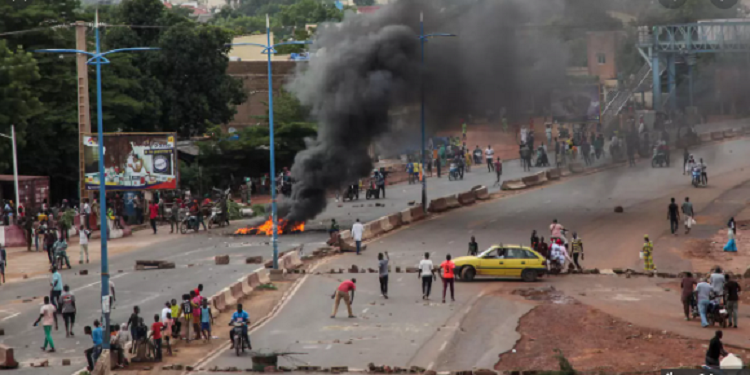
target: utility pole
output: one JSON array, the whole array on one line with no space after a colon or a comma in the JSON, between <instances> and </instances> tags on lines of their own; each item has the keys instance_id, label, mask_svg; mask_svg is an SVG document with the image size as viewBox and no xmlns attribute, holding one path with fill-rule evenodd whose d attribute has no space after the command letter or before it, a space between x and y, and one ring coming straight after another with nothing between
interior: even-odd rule
<instances>
[{"instance_id":1,"label":"utility pole","mask_svg":"<svg viewBox=\"0 0 750 375\"><path fill-rule=\"evenodd\" d=\"M87 55L82 54L76 54L77 76L77 88L78 92L77 96L78 104L78 126L79 168L79 200L82 202L84 198L88 198L89 193L85 189L85 167L84 158L83 135L91 133L88 75ZM75 22L76 34L76 50L87 51L86 40L86 23L82 21Z\"/></svg>"}]
</instances>

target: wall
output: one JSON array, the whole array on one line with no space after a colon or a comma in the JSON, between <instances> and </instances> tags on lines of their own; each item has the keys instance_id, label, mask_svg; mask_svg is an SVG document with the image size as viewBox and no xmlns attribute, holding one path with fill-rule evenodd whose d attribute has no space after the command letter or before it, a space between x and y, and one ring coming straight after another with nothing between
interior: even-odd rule
<instances>
[{"instance_id":1,"label":"wall","mask_svg":"<svg viewBox=\"0 0 750 375\"><path fill-rule=\"evenodd\" d=\"M268 57L263 53L263 48L256 46L233 46L227 55L233 60L246 61L267 61ZM263 45L267 45L267 34L261 34L259 35L249 35L236 37L232 40L232 44L243 43L254 43ZM273 34L271 32L271 42L274 43ZM272 62L275 56L271 55Z\"/></svg>"},{"instance_id":2,"label":"wall","mask_svg":"<svg viewBox=\"0 0 750 375\"><path fill-rule=\"evenodd\" d=\"M267 61L230 61L227 70L227 74L242 80L244 90L247 95L246 102L238 106L236 115L225 128L232 127L236 129L243 127L263 124L266 125L268 121L263 117L267 116L268 88ZM274 61L272 64L272 71L274 92L278 92L293 74L298 63L291 61Z\"/></svg>"},{"instance_id":3,"label":"wall","mask_svg":"<svg viewBox=\"0 0 750 375\"><path fill-rule=\"evenodd\" d=\"M594 76L598 76L601 82L610 79L617 79L617 68L616 63L617 51L620 44L624 40L624 36L621 31L602 31L600 32L587 32L587 47L588 69L589 75ZM599 54L603 54L605 58L605 62L601 64L598 59Z\"/></svg>"}]
</instances>

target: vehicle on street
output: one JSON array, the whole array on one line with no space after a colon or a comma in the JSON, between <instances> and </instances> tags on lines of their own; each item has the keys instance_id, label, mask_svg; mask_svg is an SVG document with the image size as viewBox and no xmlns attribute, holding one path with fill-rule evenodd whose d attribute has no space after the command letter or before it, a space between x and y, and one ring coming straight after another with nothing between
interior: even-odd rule
<instances>
[{"instance_id":1,"label":"vehicle on street","mask_svg":"<svg viewBox=\"0 0 750 375\"><path fill-rule=\"evenodd\" d=\"M456 266L456 273L462 281L470 281L479 276L487 276L499 278L520 278L525 281L532 282L547 273L546 260L543 256L530 248L518 245L494 245L476 256L468 256L458 257L453 260Z\"/></svg>"},{"instance_id":2,"label":"vehicle on street","mask_svg":"<svg viewBox=\"0 0 750 375\"><path fill-rule=\"evenodd\" d=\"M199 224L198 220L196 216L188 215L186 215L184 219L182 221L180 225L180 232L181 234L185 234L190 230L194 230L196 233L199 229Z\"/></svg>"},{"instance_id":3,"label":"vehicle on street","mask_svg":"<svg viewBox=\"0 0 750 375\"><path fill-rule=\"evenodd\" d=\"M666 151L665 151L661 149L657 149L657 150L653 155L651 163L652 168L659 167L669 166L669 164L667 160L667 156Z\"/></svg>"}]
</instances>

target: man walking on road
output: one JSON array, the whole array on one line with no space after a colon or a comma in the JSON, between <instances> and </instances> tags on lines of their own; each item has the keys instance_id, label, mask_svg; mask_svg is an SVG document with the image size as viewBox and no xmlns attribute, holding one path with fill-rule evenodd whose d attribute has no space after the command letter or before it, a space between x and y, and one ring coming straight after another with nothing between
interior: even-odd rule
<instances>
[{"instance_id":1,"label":"man walking on road","mask_svg":"<svg viewBox=\"0 0 750 375\"><path fill-rule=\"evenodd\" d=\"M677 231L679 227L679 222L680 216L678 207L675 202L675 198L671 198L671 202L668 207L668 215L667 217L670 222L670 227L672 235L677 235Z\"/></svg>"},{"instance_id":2,"label":"man walking on road","mask_svg":"<svg viewBox=\"0 0 750 375\"><path fill-rule=\"evenodd\" d=\"M352 278L351 280L346 280L341 283L331 298L334 299L334 304L332 313L331 318L335 318L339 305L340 301L343 299L346 305L348 313L348 318L355 318L355 316L353 315L351 306L353 302L354 298L354 293L356 289L356 279Z\"/></svg>"},{"instance_id":3,"label":"man walking on road","mask_svg":"<svg viewBox=\"0 0 750 375\"><path fill-rule=\"evenodd\" d=\"M648 235L645 235L644 238L645 242L642 249L642 258L644 262L644 270L647 272L652 272L657 271L653 261L653 242L650 241Z\"/></svg>"},{"instance_id":4,"label":"man walking on road","mask_svg":"<svg viewBox=\"0 0 750 375\"><path fill-rule=\"evenodd\" d=\"M691 301L693 297L693 293L696 282L692 275L690 272L686 272L681 282L681 289L682 291L681 296L681 300L683 307L683 311L685 316L685 320L690 320L690 311Z\"/></svg>"},{"instance_id":5,"label":"man walking on road","mask_svg":"<svg viewBox=\"0 0 750 375\"><path fill-rule=\"evenodd\" d=\"M583 244L582 239L579 238L575 231L572 235L572 239L571 243L573 259L576 266L580 271L582 268L579 263L579 258L584 261L584 255Z\"/></svg>"},{"instance_id":6,"label":"man walking on road","mask_svg":"<svg viewBox=\"0 0 750 375\"><path fill-rule=\"evenodd\" d=\"M712 288L716 300L723 302L723 298L724 294L726 279L720 267L716 267L709 277L709 282Z\"/></svg>"},{"instance_id":7,"label":"man walking on road","mask_svg":"<svg viewBox=\"0 0 750 375\"><path fill-rule=\"evenodd\" d=\"M704 281L699 282L695 288L696 294L697 302L701 319L701 324L704 328L708 326L706 315L707 308L710 302L710 295L712 291L711 285Z\"/></svg>"},{"instance_id":8,"label":"man walking on road","mask_svg":"<svg viewBox=\"0 0 750 375\"><path fill-rule=\"evenodd\" d=\"M150 223L153 230L154 234L157 234L156 219L157 221L159 209L158 206L154 200L152 200L149 206L149 213Z\"/></svg>"},{"instance_id":9,"label":"man walking on road","mask_svg":"<svg viewBox=\"0 0 750 375\"><path fill-rule=\"evenodd\" d=\"M738 313L739 295L741 291L741 288L738 282L733 280L730 275L726 275L725 293L727 301L726 306L728 314L728 323L735 328L739 327L738 326Z\"/></svg>"},{"instance_id":10,"label":"man walking on road","mask_svg":"<svg viewBox=\"0 0 750 375\"><path fill-rule=\"evenodd\" d=\"M728 353L724 349L721 341L723 334L721 330L717 330L714 337L710 341L708 349L706 353L705 364L710 367L715 369L720 366L720 360L721 356L727 357Z\"/></svg>"},{"instance_id":11,"label":"man walking on road","mask_svg":"<svg viewBox=\"0 0 750 375\"><path fill-rule=\"evenodd\" d=\"M488 147L485 151L485 155L486 161L487 162L488 172L492 172L494 170L493 161L494 155L494 151L491 146L492 145L488 145Z\"/></svg>"},{"instance_id":12,"label":"man walking on road","mask_svg":"<svg viewBox=\"0 0 750 375\"><path fill-rule=\"evenodd\" d=\"M388 270L389 256L387 250L384 257L383 252L378 254L379 265L378 263L379 273L380 288L382 294L385 299L388 299L388 274L389 276Z\"/></svg>"},{"instance_id":13,"label":"man walking on road","mask_svg":"<svg viewBox=\"0 0 750 375\"><path fill-rule=\"evenodd\" d=\"M56 267L53 266L51 269L51 279L50 284L52 288L51 293L50 299L53 306L57 309L59 309L58 301L61 294L63 290L63 282L61 276L58 271Z\"/></svg>"},{"instance_id":14,"label":"man walking on road","mask_svg":"<svg viewBox=\"0 0 750 375\"><path fill-rule=\"evenodd\" d=\"M502 162L499 156L497 159L494 165L494 167L497 177L496 184L495 182L494 186L500 186L500 181L502 173Z\"/></svg>"},{"instance_id":15,"label":"man walking on road","mask_svg":"<svg viewBox=\"0 0 750 375\"><path fill-rule=\"evenodd\" d=\"M431 292L432 281L436 279L436 275L434 273L434 266L433 262L429 258L430 255L429 252L425 252L423 261L422 259L418 265L419 271L419 277L421 278L422 284L423 300L428 300Z\"/></svg>"},{"instance_id":16,"label":"man walking on road","mask_svg":"<svg viewBox=\"0 0 750 375\"><path fill-rule=\"evenodd\" d=\"M362 224L361 224L359 219L356 219L356 221L353 225L351 231L351 232L356 244L356 254L360 256L362 238L364 229Z\"/></svg>"},{"instance_id":17,"label":"man walking on road","mask_svg":"<svg viewBox=\"0 0 750 375\"><path fill-rule=\"evenodd\" d=\"M689 201L689 197L685 197L685 200L681 208L684 216L685 234L689 234L692 226L694 214L693 207L692 203Z\"/></svg>"},{"instance_id":18,"label":"man walking on road","mask_svg":"<svg viewBox=\"0 0 750 375\"><path fill-rule=\"evenodd\" d=\"M2 278L2 283L6 283L5 274L5 270L7 263L7 253L5 247L1 246L0 247L0 275Z\"/></svg>"},{"instance_id":19,"label":"man walking on road","mask_svg":"<svg viewBox=\"0 0 750 375\"><path fill-rule=\"evenodd\" d=\"M79 264L83 264L84 258L84 252L85 254L85 261L88 265L89 261L89 256L88 247L89 239L91 234L91 230L85 229L83 225L80 226L79 241L80 248L79 255Z\"/></svg>"},{"instance_id":20,"label":"man walking on road","mask_svg":"<svg viewBox=\"0 0 750 375\"><path fill-rule=\"evenodd\" d=\"M32 324L36 327L41 320L45 336L44 343L41 348L44 352L49 344L50 349L49 352L55 352L54 343L51 336L52 325L54 322L55 330L58 330L58 324L56 316L57 309L54 305L50 304L50 298L45 296L44 299L44 304L41 308L39 318Z\"/></svg>"},{"instance_id":21,"label":"man walking on road","mask_svg":"<svg viewBox=\"0 0 750 375\"><path fill-rule=\"evenodd\" d=\"M451 300L455 303L454 292L454 275L455 263L451 260L451 256L452 255L448 254L445 261L441 263L440 268L441 273L441 277L443 281L443 295L442 302L445 303L446 292L449 285L450 286Z\"/></svg>"}]
</instances>

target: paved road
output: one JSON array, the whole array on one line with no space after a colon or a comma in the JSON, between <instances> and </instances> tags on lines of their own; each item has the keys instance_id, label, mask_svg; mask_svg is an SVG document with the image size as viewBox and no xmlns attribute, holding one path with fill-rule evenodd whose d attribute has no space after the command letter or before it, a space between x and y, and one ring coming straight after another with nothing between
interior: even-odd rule
<instances>
[{"instance_id":1,"label":"paved road","mask_svg":"<svg viewBox=\"0 0 750 375\"><path fill-rule=\"evenodd\" d=\"M644 233L649 233L656 242L655 259L661 270L680 270L690 267L690 263L668 248L670 238L665 210L670 196L693 195L698 212L728 189L748 178L739 171L750 164L750 141L742 139L695 149L694 153L708 162L711 184L708 188L694 189L678 167L653 169L644 161L634 168L624 167L575 178L510 197L458 210L392 233L371 243L363 256L345 255L334 259L320 269L376 266L376 252L390 251L392 266L414 266L426 250L438 262L447 254L463 255L470 235L476 236L481 248L497 243L528 243L531 230L537 228L544 237L552 219L557 218L566 226L580 233L586 246L586 267L641 267L638 255ZM462 369L471 364L490 365L499 353L512 348L516 338L516 321L529 307L521 301L505 300L491 295L490 290L498 285L525 285L517 282L502 283L488 282L458 283L456 303L441 304L439 300L440 286L436 283L432 302L426 303L420 299L420 287L416 274L393 273L390 282L390 300L379 297L377 276L373 274L358 274L358 290L354 306L357 319L347 319L342 309L337 319L330 319L331 294L342 278L354 275L310 275L291 302L270 322L252 334L254 343L263 350L290 350L309 354L297 357L313 365L329 366L344 365L362 369L369 363L403 366L413 365L432 366L437 370ZM248 359L225 353L207 363L205 367L247 367ZM625 207L625 214L615 214L612 209L618 205ZM451 355L441 355L446 349Z\"/></svg>"},{"instance_id":2,"label":"paved road","mask_svg":"<svg viewBox=\"0 0 750 375\"><path fill-rule=\"evenodd\" d=\"M134 305L139 305L145 320L160 311L167 299L176 298L203 282L205 295L212 295L260 266L244 264L245 256L261 255L270 260L271 248L266 237L230 237L201 233L196 235L184 235L167 242L110 258L110 270L118 298L111 316L112 322L118 324L126 321ZM63 323L60 319L60 330L52 332L58 353L50 354L40 351L44 336L41 327L31 327L38 315L41 298L24 304L23 300L46 295L49 290L48 278L39 278L0 286L0 325L5 331L5 336L0 336L0 343L16 348L16 356L19 361L26 364L32 360L49 359L51 367L44 374L69 374L85 365L83 350L91 346L90 338L82 333L84 327L100 317L100 302L99 264L92 263L87 268L91 274L84 276L74 275L80 267L62 273L64 283L69 285L76 295L78 310L75 338L65 339ZM283 250L303 244L320 244L325 240L326 234L312 232L281 237L279 249ZM135 259L160 259L175 262L177 268L172 270L146 271L133 271ZM213 256L221 254L230 254L230 264L225 266L214 266ZM70 358L73 362L71 367L61 367L62 358ZM23 373L37 371L24 366L19 372Z\"/></svg>"}]
</instances>

